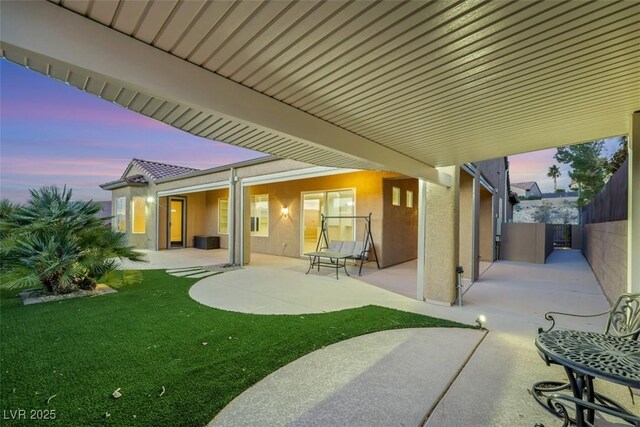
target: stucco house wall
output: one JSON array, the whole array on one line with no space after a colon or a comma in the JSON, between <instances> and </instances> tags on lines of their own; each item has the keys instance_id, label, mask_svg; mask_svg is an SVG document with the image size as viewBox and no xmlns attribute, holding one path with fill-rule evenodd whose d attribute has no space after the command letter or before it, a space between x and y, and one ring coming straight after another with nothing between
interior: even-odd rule
<instances>
[{"instance_id":1,"label":"stucco house wall","mask_svg":"<svg viewBox=\"0 0 640 427\"><path fill-rule=\"evenodd\" d=\"M398 262L393 258L387 258L385 249L386 243L383 239L383 178L400 176L392 173L375 171L364 171L259 185L248 187L250 195L269 194L269 237L251 236L251 251L284 256L297 257L301 256L301 232L302 222L301 193L306 192L345 189L353 188L355 192L356 215L365 216L372 212L372 233L381 266L388 266L392 262ZM364 221L356 220L356 239L362 239L364 231ZM285 218L281 212L283 206L288 207L288 214ZM416 240L417 233L409 237ZM415 258L415 254L409 255Z\"/></svg>"},{"instance_id":2,"label":"stucco house wall","mask_svg":"<svg viewBox=\"0 0 640 427\"><path fill-rule=\"evenodd\" d=\"M126 235L128 244L137 248L148 249L155 249L155 215L153 203L146 200L152 194L149 187L144 187L128 186L112 190L112 215L115 216L117 207L115 201L121 197L126 197ZM135 196L144 197L146 206L145 213L146 222L145 227L146 231L144 234L132 233L132 201Z\"/></svg>"},{"instance_id":3,"label":"stucco house wall","mask_svg":"<svg viewBox=\"0 0 640 427\"><path fill-rule=\"evenodd\" d=\"M193 247L193 237L198 235L211 236L220 236L220 248L228 248L228 233L219 233L219 199L228 197L228 189L221 189L219 190L211 190L199 192L160 197L158 200L159 213L159 221L158 225L159 233L158 249L167 249L168 222L167 220L170 198L183 198L186 202L186 234L185 247Z\"/></svg>"},{"instance_id":4,"label":"stucco house wall","mask_svg":"<svg viewBox=\"0 0 640 427\"><path fill-rule=\"evenodd\" d=\"M383 210L382 247L384 251L381 266L387 267L417 258L418 214L418 180L410 178L399 179L387 178L383 180ZM401 196L399 207L392 204L393 192L393 187L399 188ZM412 193L412 202L409 207L407 201L407 191Z\"/></svg>"}]
</instances>

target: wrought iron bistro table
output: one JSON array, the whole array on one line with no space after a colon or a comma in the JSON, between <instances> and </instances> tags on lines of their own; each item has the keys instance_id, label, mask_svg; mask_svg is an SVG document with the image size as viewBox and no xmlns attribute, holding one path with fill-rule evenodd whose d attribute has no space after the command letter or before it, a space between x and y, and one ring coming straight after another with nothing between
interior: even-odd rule
<instances>
[{"instance_id":1,"label":"wrought iron bistro table","mask_svg":"<svg viewBox=\"0 0 640 427\"><path fill-rule=\"evenodd\" d=\"M636 389L640 389L640 342L615 336L598 333L559 329L538 334L535 344L540 354L547 364L554 363L564 366L570 385L557 387L558 383L548 382L539 382L534 385L532 392L537 401L553 414L564 419L566 427L572 421L580 427L593 425L595 411L613 415L635 425L640 426L640 417L631 413L611 399L594 391L593 378L598 378ZM546 404L541 400L542 392L558 391L569 387L573 395L553 394L547 397ZM575 420L569 418L567 411L562 402L574 403L576 411ZM555 387L544 387L545 383L557 386Z\"/></svg>"},{"instance_id":2,"label":"wrought iron bistro table","mask_svg":"<svg viewBox=\"0 0 640 427\"><path fill-rule=\"evenodd\" d=\"M348 277L350 276L346 268L346 260L351 257L351 254L347 254L335 252L319 251L315 252L305 253L304 255L309 257L309 261L310 263L309 268L306 274L310 272L313 267L317 267L318 272L321 266L335 268L336 278L338 280L338 273L340 268L343 268ZM329 262L322 260L327 258Z\"/></svg>"}]
</instances>

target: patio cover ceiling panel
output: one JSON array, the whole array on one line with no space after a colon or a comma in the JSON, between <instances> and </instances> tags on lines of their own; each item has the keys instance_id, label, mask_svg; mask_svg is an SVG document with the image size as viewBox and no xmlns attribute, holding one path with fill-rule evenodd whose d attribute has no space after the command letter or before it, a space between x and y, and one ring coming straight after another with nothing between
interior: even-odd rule
<instances>
[{"instance_id":1,"label":"patio cover ceiling panel","mask_svg":"<svg viewBox=\"0 0 640 427\"><path fill-rule=\"evenodd\" d=\"M640 1L498 1L323 2L139 1L61 1L59 5L164 51L428 165L457 164L628 133L630 113L640 107ZM177 104L167 116L165 101L140 93L130 93L125 87L115 102L199 135L311 163L332 166L378 168L382 166L316 147L303 146L295 140ZM82 76L71 84L95 93L95 83L82 81Z\"/></svg>"},{"instance_id":2,"label":"patio cover ceiling panel","mask_svg":"<svg viewBox=\"0 0 640 427\"><path fill-rule=\"evenodd\" d=\"M283 157L294 154L296 159L305 162L343 168L379 169L383 166L308 146L276 134L262 131L256 128L238 123L220 116L211 115L177 103L157 98L126 87L126 83L116 83L96 74L50 59L44 61L28 52L14 47L3 51L2 55L7 59L76 87L106 100L196 135Z\"/></svg>"}]
</instances>

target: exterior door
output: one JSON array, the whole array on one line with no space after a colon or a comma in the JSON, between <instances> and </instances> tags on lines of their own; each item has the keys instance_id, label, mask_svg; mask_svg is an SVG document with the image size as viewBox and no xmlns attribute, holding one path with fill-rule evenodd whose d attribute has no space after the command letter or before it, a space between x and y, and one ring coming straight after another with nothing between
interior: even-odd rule
<instances>
[{"instance_id":1,"label":"exterior door","mask_svg":"<svg viewBox=\"0 0 640 427\"><path fill-rule=\"evenodd\" d=\"M169 231L170 248L178 248L185 247L185 224L184 220L185 216L185 199L172 199L170 200Z\"/></svg>"},{"instance_id":2,"label":"exterior door","mask_svg":"<svg viewBox=\"0 0 640 427\"><path fill-rule=\"evenodd\" d=\"M315 251L318 241L321 236L321 214L329 216L351 216L355 215L355 192L351 189L342 190L302 193L302 199L303 212L302 219L301 254ZM350 241L355 240L355 221L351 218L332 218L327 220L327 228L329 240L346 240Z\"/></svg>"}]
</instances>

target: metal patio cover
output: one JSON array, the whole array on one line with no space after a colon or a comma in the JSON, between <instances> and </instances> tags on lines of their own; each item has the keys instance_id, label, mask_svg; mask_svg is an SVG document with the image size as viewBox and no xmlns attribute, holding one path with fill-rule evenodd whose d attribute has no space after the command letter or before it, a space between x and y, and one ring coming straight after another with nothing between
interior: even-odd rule
<instances>
[{"instance_id":1,"label":"metal patio cover","mask_svg":"<svg viewBox=\"0 0 640 427\"><path fill-rule=\"evenodd\" d=\"M640 108L640 1L366 1L352 2L222 1L45 1L1 3L2 54L8 59L196 135L318 165L353 168L388 169L448 185L451 177L432 168L486 159L628 133L631 113Z\"/></svg>"}]
</instances>

